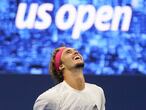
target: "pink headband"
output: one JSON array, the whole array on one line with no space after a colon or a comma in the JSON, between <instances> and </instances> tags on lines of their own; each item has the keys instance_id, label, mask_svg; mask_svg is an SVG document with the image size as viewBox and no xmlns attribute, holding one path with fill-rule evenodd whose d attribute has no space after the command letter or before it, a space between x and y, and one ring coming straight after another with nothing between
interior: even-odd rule
<instances>
[{"instance_id":1,"label":"pink headband","mask_svg":"<svg viewBox=\"0 0 146 110\"><path fill-rule=\"evenodd\" d=\"M55 59L55 68L58 73L59 69L61 59L62 53L65 48L66 47L62 47L62 49L61 47L57 53L56 52Z\"/></svg>"}]
</instances>

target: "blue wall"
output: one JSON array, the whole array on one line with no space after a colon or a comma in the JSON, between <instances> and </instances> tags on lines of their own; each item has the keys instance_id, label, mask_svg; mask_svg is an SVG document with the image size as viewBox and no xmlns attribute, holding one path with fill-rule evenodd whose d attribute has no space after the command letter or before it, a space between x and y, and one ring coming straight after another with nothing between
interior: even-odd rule
<instances>
[{"instance_id":1,"label":"blue wall","mask_svg":"<svg viewBox=\"0 0 146 110\"><path fill-rule=\"evenodd\" d=\"M86 77L86 81L93 83L94 83L100 86L104 89L106 97L106 110L146 110L146 77L144 76L97 76L87 75L89 76L84 76ZM0 110L32 110L33 105L35 100L39 94L40 94L49 88L54 85L53 82L48 75L0 75Z\"/></svg>"}]
</instances>

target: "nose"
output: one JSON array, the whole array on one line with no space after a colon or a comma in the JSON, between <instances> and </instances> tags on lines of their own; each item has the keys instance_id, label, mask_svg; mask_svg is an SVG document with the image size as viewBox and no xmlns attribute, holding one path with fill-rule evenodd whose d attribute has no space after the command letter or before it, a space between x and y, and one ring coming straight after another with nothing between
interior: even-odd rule
<instances>
[{"instance_id":1,"label":"nose","mask_svg":"<svg viewBox=\"0 0 146 110\"><path fill-rule=\"evenodd\" d=\"M76 50L75 49L74 54L78 54L80 53Z\"/></svg>"}]
</instances>

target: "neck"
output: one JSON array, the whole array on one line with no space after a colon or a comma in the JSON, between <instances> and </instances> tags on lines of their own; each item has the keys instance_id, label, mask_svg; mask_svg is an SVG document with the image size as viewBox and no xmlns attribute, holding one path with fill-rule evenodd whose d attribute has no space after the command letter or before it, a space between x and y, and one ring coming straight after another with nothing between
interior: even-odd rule
<instances>
[{"instance_id":1,"label":"neck","mask_svg":"<svg viewBox=\"0 0 146 110\"><path fill-rule=\"evenodd\" d=\"M85 87L85 81L82 70L80 69L74 69L76 70L68 71L69 70L64 71L64 79L66 82L68 84L73 88L77 90L83 90Z\"/></svg>"}]
</instances>

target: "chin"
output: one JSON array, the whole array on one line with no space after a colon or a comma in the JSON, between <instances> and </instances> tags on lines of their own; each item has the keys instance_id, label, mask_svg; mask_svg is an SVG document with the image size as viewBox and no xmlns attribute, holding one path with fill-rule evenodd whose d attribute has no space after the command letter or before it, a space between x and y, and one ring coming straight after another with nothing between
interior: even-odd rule
<instances>
[{"instance_id":1,"label":"chin","mask_svg":"<svg viewBox=\"0 0 146 110\"><path fill-rule=\"evenodd\" d=\"M83 68L84 67L84 63L78 63L74 66L77 68Z\"/></svg>"}]
</instances>

